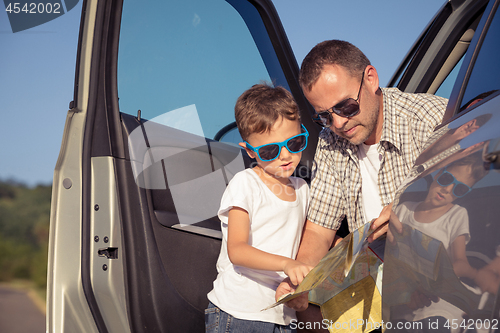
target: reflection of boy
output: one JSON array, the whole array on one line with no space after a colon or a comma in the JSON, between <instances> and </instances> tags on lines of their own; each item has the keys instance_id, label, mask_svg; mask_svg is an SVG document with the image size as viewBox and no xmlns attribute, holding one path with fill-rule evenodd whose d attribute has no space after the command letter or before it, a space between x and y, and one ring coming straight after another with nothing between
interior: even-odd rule
<instances>
[{"instance_id":1,"label":"reflection of boy","mask_svg":"<svg viewBox=\"0 0 500 333\"><path fill-rule=\"evenodd\" d=\"M465 253L466 244L470 237L467 210L453 203L455 199L463 197L471 191L473 185L483 177L487 172L484 167L480 156L474 154L454 162L441 170L434 179L424 202L406 202L398 206L395 211L400 221L442 242L451 260L456 276L475 279L477 273L476 269L470 266ZM446 316L446 313L452 313L460 318L462 311L442 300L426 308L415 310L413 320L418 320L432 316Z\"/></svg>"},{"instance_id":2,"label":"reflection of boy","mask_svg":"<svg viewBox=\"0 0 500 333\"><path fill-rule=\"evenodd\" d=\"M308 185L300 178L291 177L301 158L301 152L306 147L308 133L300 123L298 108L290 93L281 87L275 88L261 84L252 87L240 96L235 107L236 122L244 142L240 144L257 163L255 167L239 172L230 182L223 196L218 215L222 222L223 241L217 265L218 275L214 283L214 288L208 295L210 303L206 313L206 332L224 331L259 332L278 330L283 333L291 331L289 324L295 317L295 311L282 305L265 311L260 311L274 302L276 288L287 275L295 284L299 284L312 267L294 260L298 249L302 230L306 217L309 195Z\"/></svg>"}]
</instances>

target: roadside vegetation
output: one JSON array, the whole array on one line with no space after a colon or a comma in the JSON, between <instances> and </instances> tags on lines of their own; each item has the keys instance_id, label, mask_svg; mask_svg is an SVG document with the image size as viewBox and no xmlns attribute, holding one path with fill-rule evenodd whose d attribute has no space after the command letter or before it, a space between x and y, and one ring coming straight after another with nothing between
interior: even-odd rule
<instances>
[{"instance_id":1,"label":"roadside vegetation","mask_svg":"<svg viewBox=\"0 0 500 333\"><path fill-rule=\"evenodd\" d=\"M40 185L32 187L13 181L0 181L0 282L12 282L18 280L30 280L38 290L44 290L46 286L48 241L51 189L51 185Z\"/></svg>"}]
</instances>

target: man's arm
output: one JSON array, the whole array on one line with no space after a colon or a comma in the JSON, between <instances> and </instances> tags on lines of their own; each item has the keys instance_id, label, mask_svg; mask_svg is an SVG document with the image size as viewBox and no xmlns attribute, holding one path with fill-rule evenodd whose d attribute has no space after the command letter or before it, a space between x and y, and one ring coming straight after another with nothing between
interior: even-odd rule
<instances>
[{"instance_id":1,"label":"man's arm","mask_svg":"<svg viewBox=\"0 0 500 333\"><path fill-rule=\"evenodd\" d=\"M296 259L297 260L312 266L316 266L320 260L324 257L331 247L334 241L337 240L336 235L336 230L326 228L307 220L304 229L300 245Z\"/></svg>"}]
</instances>

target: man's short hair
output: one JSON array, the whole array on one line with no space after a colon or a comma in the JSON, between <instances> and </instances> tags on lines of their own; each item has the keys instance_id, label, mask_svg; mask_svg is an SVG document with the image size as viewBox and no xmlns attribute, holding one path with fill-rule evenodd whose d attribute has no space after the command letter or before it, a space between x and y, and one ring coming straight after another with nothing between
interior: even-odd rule
<instances>
[{"instance_id":1,"label":"man's short hair","mask_svg":"<svg viewBox=\"0 0 500 333\"><path fill-rule=\"evenodd\" d=\"M370 63L369 59L355 46L348 42L339 40L328 40L318 44L307 54L302 63L299 76L299 82L303 89L309 91L319 78L325 65L338 65L344 68L353 76L361 75L364 70Z\"/></svg>"},{"instance_id":2,"label":"man's short hair","mask_svg":"<svg viewBox=\"0 0 500 333\"><path fill-rule=\"evenodd\" d=\"M249 136L253 133L262 133L270 130L279 118L285 118L293 121L296 120L300 121L300 116L298 107L291 93L281 86L273 87L267 84L256 84L242 94L238 99L235 106L235 115L236 123L242 139L246 141Z\"/></svg>"}]
</instances>

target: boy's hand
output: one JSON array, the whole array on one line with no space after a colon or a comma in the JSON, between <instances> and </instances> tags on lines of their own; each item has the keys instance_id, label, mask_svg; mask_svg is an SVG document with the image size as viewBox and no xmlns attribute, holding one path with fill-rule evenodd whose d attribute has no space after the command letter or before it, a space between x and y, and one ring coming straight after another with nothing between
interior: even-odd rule
<instances>
[{"instance_id":1,"label":"boy's hand","mask_svg":"<svg viewBox=\"0 0 500 333\"><path fill-rule=\"evenodd\" d=\"M290 280L293 285L298 286L313 267L314 266L307 265L299 261L290 259L285 262L283 269L284 273L288 276Z\"/></svg>"}]
</instances>

